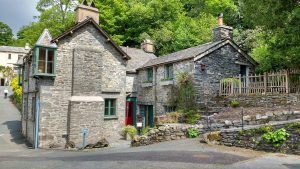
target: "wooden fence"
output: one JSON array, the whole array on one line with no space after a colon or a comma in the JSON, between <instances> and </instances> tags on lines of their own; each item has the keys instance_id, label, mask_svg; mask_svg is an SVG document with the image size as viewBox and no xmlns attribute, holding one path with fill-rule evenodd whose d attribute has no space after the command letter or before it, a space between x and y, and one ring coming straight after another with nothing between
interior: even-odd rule
<instances>
[{"instance_id":1,"label":"wooden fence","mask_svg":"<svg viewBox=\"0 0 300 169\"><path fill-rule=\"evenodd\" d=\"M230 78L225 78L220 81L220 96L239 95L256 94L279 93L300 93L300 70L285 70L283 71L266 73L262 74L258 74L246 76L241 76L241 75Z\"/></svg>"}]
</instances>

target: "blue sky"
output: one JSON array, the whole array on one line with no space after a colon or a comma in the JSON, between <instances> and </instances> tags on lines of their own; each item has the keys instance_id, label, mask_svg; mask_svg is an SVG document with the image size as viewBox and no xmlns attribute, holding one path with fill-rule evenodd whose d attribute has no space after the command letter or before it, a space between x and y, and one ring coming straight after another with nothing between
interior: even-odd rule
<instances>
[{"instance_id":1,"label":"blue sky","mask_svg":"<svg viewBox=\"0 0 300 169\"><path fill-rule=\"evenodd\" d=\"M35 8L36 4L39 0L0 0L0 21L5 23L9 25L13 31L15 35L21 27L25 25L28 25L29 23L34 21L33 16L37 16L39 14L38 13Z\"/></svg>"}]
</instances>

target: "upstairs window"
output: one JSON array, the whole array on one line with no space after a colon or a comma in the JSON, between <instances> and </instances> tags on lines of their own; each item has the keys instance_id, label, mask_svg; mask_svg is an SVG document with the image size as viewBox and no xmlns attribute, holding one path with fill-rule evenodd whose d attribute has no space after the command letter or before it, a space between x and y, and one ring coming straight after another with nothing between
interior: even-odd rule
<instances>
[{"instance_id":1,"label":"upstairs window","mask_svg":"<svg viewBox=\"0 0 300 169\"><path fill-rule=\"evenodd\" d=\"M173 64L168 64L166 65L165 66L165 71L164 80L172 80L173 78Z\"/></svg>"},{"instance_id":2,"label":"upstairs window","mask_svg":"<svg viewBox=\"0 0 300 169\"><path fill-rule=\"evenodd\" d=\"M147 71L147 82L153 82L153 69L152 68L148 68Z\"/></svg>"},{"instance_id":3,"label":"upstairs window","mask_svg":"<svg viewBox=\"0 0 300 169\"><path fill-rule=\"evenodd\" d=\"M8 54L8 59L11 60L11 54Z\"/></svg>"},{"instance_id":4,"label":"upstairs window","mask_svg":"<svg viewBox=\"0 0 300 169\"><path fill-rule=\"evenodd\" d=\"M55 71L56 53L56 49L54 48L40 47L36 47L35 52L35 76L55 76Z\"/></svg>"}]
</instances>

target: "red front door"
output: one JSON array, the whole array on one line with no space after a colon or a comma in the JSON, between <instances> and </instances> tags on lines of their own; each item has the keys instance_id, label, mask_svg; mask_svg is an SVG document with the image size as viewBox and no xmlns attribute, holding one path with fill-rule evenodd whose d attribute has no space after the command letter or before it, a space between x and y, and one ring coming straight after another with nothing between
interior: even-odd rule
<instances>
[{"instance_id":1,"label":"red front door","mask_svg":"<svg viewBox=\"0 0 300 169\"><path fill-rule=\"evenodd\" d=\"M133 120L134 106L134 102L127 101L126 104L126 114L125 121L125 125L133 125Z\"/></svg>"}]
</instances>

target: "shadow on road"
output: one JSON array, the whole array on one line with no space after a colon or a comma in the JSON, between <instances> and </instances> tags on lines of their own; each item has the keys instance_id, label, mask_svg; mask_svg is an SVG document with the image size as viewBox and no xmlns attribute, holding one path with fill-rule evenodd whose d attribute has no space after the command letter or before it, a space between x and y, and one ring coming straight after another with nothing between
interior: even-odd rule
<instances>
[{"instance_id":1,"label":"shadow on road","mask_svg":"<svg viewBox=\"0 0 300 169\"><path fill-rule=\"evenodd\" d=\"M13 121L7 121L2 124L7 125L7 127L10 133L12 140L11 138L11 142L13 142L17 144L23 144L27 146L28 148L32 147L32 145L26 141L25 137L22 134L22 128L21 130L22 126L21 121L15 120Z\"/></svg>"}]
</instances>

